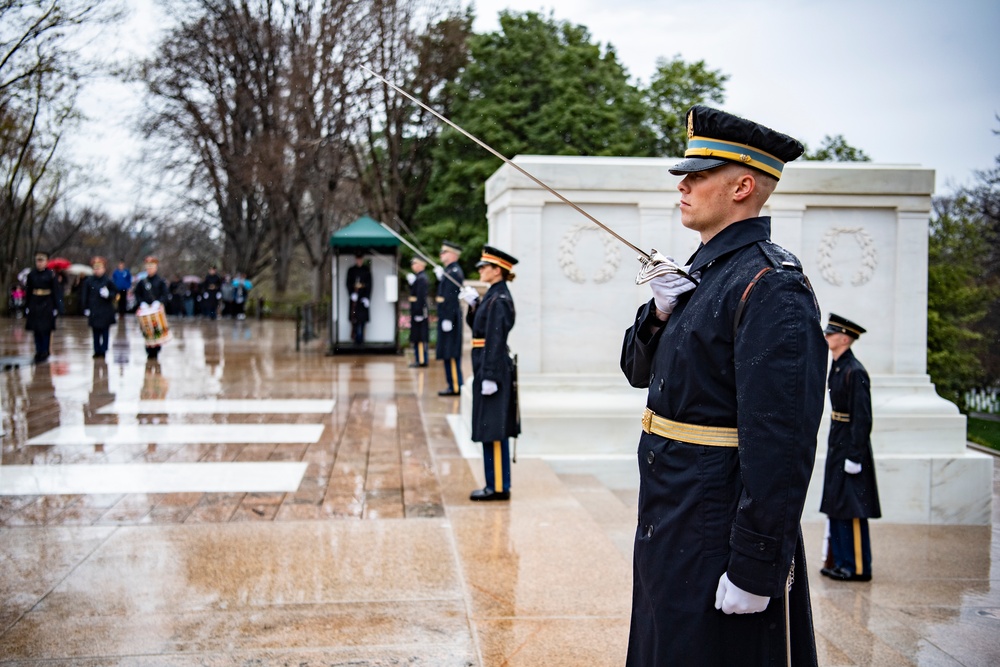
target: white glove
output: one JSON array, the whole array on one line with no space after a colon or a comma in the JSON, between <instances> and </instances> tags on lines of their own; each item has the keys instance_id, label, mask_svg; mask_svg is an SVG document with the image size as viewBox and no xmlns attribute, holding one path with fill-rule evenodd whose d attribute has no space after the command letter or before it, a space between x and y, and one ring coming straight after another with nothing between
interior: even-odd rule
<instances>
[{"instance_id":1,"label":"white glove","mask_svg":"<svg viewBox=\"0 0 1000 667\"><path fill-rule=\"evenodd\" d=\"M208 299L209 297L209 291L208 293L207 291L203 293L203 299Z\"/></svg>"},{"instance_id":2,"label":"white glove","mask_svg":"<svg viewBox=\"0 0 1000 667\"><path fill-rule=\"evenodd\" d=\"M149 308L149 304L146 302L141 302L139 305L139 307L145 309Z\"/></svg>"},{"instance_id":3,"label":"white glove","mask_svg":"<svg viewBox=\"0 0 1000 667\"><path fill-rule=\"evenodd\" d=\"M89 310L91 309L85 309L84 311L84 315L88 317L89 317L91 311Z\"/></svg>"},{"instance_id":4,"label":"white glove","mask_svg":"<svg viewBox=\"0 0 1000 667\"><path fill-rule=\"evenodd\" d=\"M155 301L151 304L154 308L160 306L160 302L157 300L153 300Z\"/></svg>"},{"instance_id":5,"label":"white glove","mask_svg":"<svg viewBox=\"0 0 1000 667\"><path fill-rule=\"evenodd\" d=\"M446 319L441 321L441 328L443 332L448 333L452 331L453 327L453 323L449 320Z\"/></svg>"},{"instance_id":6,"label":"white glove","mask_svg":"<svg viewBox=\"0 0 1000 667\"><path fill-rule=\"evenodd\" d=\"M481 391L482 395L487 396L494 394L498 391L498 386L496 382L489 380L483 379L482 384Z\"/></svg>"},{"instance_id":7,"label":"white glove","mask_svg":"<svg viewBox=\"0 0 1000 667\"><path fill-rule=\"evenodd\" d=\"M54 318L58 316L58 309L53 309L52 313Z\"/></svg>"},{"instance_id":8,"label":"white glove","mask_svg":"<svg viewBox=\"0 0 1000 667\"><path fill-rule=\"evenodd\" d=\"M859 474L862 469L862 464L857 462L852 461L849 459L845 459L844 464L844 471L848 474L852 475Z\"/></svg>"},{"instance_id":9,"label":"white glove","mask_svg":"<svg viewBox=\"0 0 1000 667\"><path fill-rule=\"evenodd\" d=\"M649 284L653 293L656 309L667 314L672 313L678 301L679 296L689 291L694 290L697 285L686 277L673 273L669 273L652 279Z\"/></svg>"},{"instance_id":10,"label":"white glove","mask_svg":"<svg viewBox=\"0 0 1000 667\"><path fill-rule=\"evenodd\" d=\"M405 277L405 278L407 282L411 287L415 282L416 278L415 274L411 273L407 273Z\"/></svg>"},{"instance_id":11,"label":"white glove","mask_svg":"<svg viewBox=\"0 0 1000 667\"><path fill-rule=\"evenodd\" d=\"M100 296L105 299L109 297L110 293L107 287L105 286L100 288L99 293Z\"/></svg>"},{"instance_id":12,"label":"white glove","mask_svg":"<svg viewBox=\"0 0 1000 667\"><path fill-rule=\"evenodd\" d=\"M472 286L466 285L461 288L458 296L470 306L472 306L478 298L478 292Z\"/></svg>"},{"instance_id":13,"label":"white glove","mask_svg":"<svg viewBox=\"0 0 1000 667\"><path fill-rule=\"evenodd\" d=\"M370 300L367 298L362 298L361 301L363 305L366 309L370 307Z\"/></svg>"},{"instance_id":14,"label":"white glove","mask_svg":"<svg viewBox=\"0 0 1000 667\"><path fill-rule=\"evenodd\" d=\"M418 323L423 321L426 318L423 316L419 316L419 315L413 317L413 321L418 322Z\"/></svg>"},{"instance_id":15,"label":"white glove","mask_svg":"<svg viewBox=\"0 0 1000 667\"><path fill-rule=\"evenodd\" d=\"M358 298L358 294L356 293L351 293L350 296L350 301L353 302L357 302Z\"/></svg>"},{"instance_id":16,"label":"white glove","mask_svg":"<svg viewBox=\"0 0 1000 667\"><path fill-rule=\"evenodd\" d=\"M716 594L715 608L720 609L727 614L735 613L739 614L756 613L765 610L769 602L769 597L756 595L743 590L729 581L726 572L720 578Z\"/></svg>"},{"instance_id":17,"label":"white glove","mask_svg":"<svg viewBox=\"0 0 1000 667\"><path fill-rule=\"evenodd\" d=\"M444 268L438 265L434 267L433 271L435 275L438 280L441 280L444 274Z\"/></svg>"}]
</instances>

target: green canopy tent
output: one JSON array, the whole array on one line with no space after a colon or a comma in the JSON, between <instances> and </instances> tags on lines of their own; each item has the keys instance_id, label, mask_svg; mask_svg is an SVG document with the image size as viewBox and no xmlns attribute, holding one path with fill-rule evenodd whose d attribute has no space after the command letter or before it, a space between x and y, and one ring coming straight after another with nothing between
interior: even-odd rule
<instances>
[{"instance_id":1,"label":"green canopy tent","mask_svg":"<svg viewBox=\"0 0 1000 667\"><path fill-rule=\"evenodd\" d=\"M400 241L371 217L365 216L335 232L329 240L334 252L332 267L332 285L333 303L330 347L333 354L344 352L373 352L398 353L398 256ZM350 306L345 282L348 269L355 264L355 253L362 253L369 259L373 282L369 312L370 318L365 330L364 343L355 344L351 338Z\"/></svg>"}]
</instances>

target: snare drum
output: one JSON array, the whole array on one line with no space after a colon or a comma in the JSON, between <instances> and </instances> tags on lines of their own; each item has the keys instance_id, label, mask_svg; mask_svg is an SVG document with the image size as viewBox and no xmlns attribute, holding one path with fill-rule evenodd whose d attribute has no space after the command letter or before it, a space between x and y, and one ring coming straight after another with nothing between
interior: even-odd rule
<instances>
[{"instance_id":1,"label":"snare drum","mask_svg":"<svg viewBox=\"0 0 1000 667\"><path fill-rule=\"evenodd\" d=\"M171 336L167 322L164 308L161 303L143 308L142 306L135 312L147 347L159 346L171 340Z\"/></svg>"}]
</instances>

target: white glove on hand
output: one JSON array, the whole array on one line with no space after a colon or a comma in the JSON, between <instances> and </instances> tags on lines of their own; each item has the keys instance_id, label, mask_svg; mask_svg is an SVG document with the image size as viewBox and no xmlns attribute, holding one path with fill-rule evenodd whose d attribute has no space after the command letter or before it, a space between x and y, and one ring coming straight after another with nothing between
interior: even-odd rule
<instances>
[{"instance_id":1,"label":"white glove on hand","mask_svg":"<svg viewBox=\"0 0 1000 667\"><path fill-rule=\"evenodd\" d=\"M459 294L459 298L466 302L470 306L472 306L478 298L478 293L473 287L466 285L461 288Z\"/></svg>"},{"instance_id":2,"label":"white glove on hand","mask_svg":"<svg viewBox=\"0 0 1000 667\"><path fill-rule=\"evenodd\" d=\"M141 302L139 305L139 307L143 309L147 309L149 308L149 304L146 302Z\"/></svg>"},{"instance_id":3,"label":"white glove on hand","mask_svg":"<svg viewBox=\"0 0 1000 667\"><path fill-rule=\"evenodd\" d=\"M418 322L418 323L423 321L426 318L423 316L414 316L413 319L413 321Z\"/></svg>"},{"instance_id":4,"label":"white glove on hand","mask_svg":"<svg viewBox=\"0 0 1000 667\"><path fill-rule=\"evenodd\" d=\"M446 319L441 321L441 328L443 332L447 333L451 332L453 328L453 323L449 320Z\"/></svg>"},{"instance_id":5,"label":"white glove on hand","mask_svg":"<svg viewBox=\"0 0 1000 667\"><path fill-rule=\"evenodd\" d=\"M370 300L367 298L362 298L361 301L363 305L366 309L370 307Z\"/></svg>"},{"instance_id":6,"label":"white glove on hand","mask_svg":"<svg viewBox=\"0 0 1000 667\"><path fill-rule=\"evenodd\" d=\"M58 309L53 309L52 313L54 318L58 316Z\"/></svg>"},{"instance_id":7,"label":"white glove on hand","mask_svg":"<svg viewBox=\"0 0 1000 667\"><path fill-rule=\"evenodd\" d=\"M435 266L433 270L435 275L438 280L441 280L444 274L444 270L443 267L439 266Z\"/></svg>"},{"instance_id":8,"label":"white glove on hand","mask_svg":"<svg viewBox=\"0 0 1000 667\"><path fill-rule=\"evenodd\" d=\"M157 300L156 300L151 304L154 308L160 306L160 302Z\"/></svg>"},{"instance_id":9,"label":"white glove on hand","mask_svg":"<svg viewBox=\"0 0 1000 667\"><path fill-rule=\"evenodd\" d=\"M498 386L496 382L489 380L483 379L482 384L481 391L482 395L487 396L494 394L498 391Z\"/></svg>"},{"instance_id":10,"label":"white glove on hand","mask_svg":"<svg viewBox=\"0 0 1000 667\"><path fill-rule=\"evenodd\" d=\"M660 311L667 314L672 313L678 301L679 296L694 289L697 285L687 278L678 274L669 273L655 278L649 282L653 295L656 308Z\"/></svg>"},{"instance_id":11,"label":"white glove on hand","mask_svg":"<svg viewBox=\"0 0 1000 667\"><path fill-rule=\"evenodd\" d=\"M726 614L739 614L756 613L765 610L769 602L769 597L756 595L743 590L729 581L726 572L720 578L716 594L715 608L720 609Z\"/></svg>"},{"instance_id":12,"label":"white glove on hand","mask_svg":"<svg viewBox=\"0 0 1000 667\"><path fill-rule=\"evenodd\" d=\"M106 287L101 287L99 291L99 295L103 298L107 299L110 295L110 293L107 287L105 286Z\"/></svg>"},{"instance_id":13,"label":"white glove on hand","mask_svg":"<svg viewBox=\"0 0 1000 667\"><path fill-rule=\"evenodd\" d=\"M91 309L85 309L84 311L84 315L88 317L89 317L91 311L89 310Z\"/></svg>"},{"instance_id":14,"label":"white glove on hand","mask_svg":"<svg viewBox=\"0 0 1000 667\"><path fill-rule=\"evenodd\" d=\"M860 473L862 469L862 464L857 462L852 461L849 459L845 459L844 464L844 470L847 474L854 475Z\"/></svg>"},{"instance_id":15,"label":"white glove on hand","mask_svg":"<svg viewBox=\"0 0 1000 667\"><path fill-rule=\"evenodd\" d=\"M411 273L407 273L405 277L407 283L411 286L415 283L416 278L415 274Z\"/></svg>"},{"instance_id":16,"label":"white glove on hand","mask_svg":"<svg viewBox=\"0 0 1000 667\"><path fill-rule=\"evenodd\" d=\"M350 296L350 301L353 302L357 302L358 298L358 294L356 293L351 293Z\"/></svg>"}]
</instances>

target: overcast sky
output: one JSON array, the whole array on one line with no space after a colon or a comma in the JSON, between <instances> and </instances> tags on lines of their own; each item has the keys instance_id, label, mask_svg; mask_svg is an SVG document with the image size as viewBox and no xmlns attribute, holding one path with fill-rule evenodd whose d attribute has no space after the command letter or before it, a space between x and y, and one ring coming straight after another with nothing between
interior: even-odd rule
<instances>
[{"instance_id":1,"label":"overcast sky","mask_svg":"<svg viewBox=\"0 0 1000 667\"><path fill-rule=\"evenodd\" d=\"M1000 1L981 0L661 0L475 0L477 33L497 29L500 10L535 11L587 27L596 43L611 44L632 76L648 83L658 57L681 56L687 63L700 60L730 76L723 108L771 126L817 148L825 135L840 134L879 163L914 164L936 169L938 195L972 182L973 171L992 168L999 151L1000 107ZM121 213L146 195L132 191L130 174L135 172L141 154L127 133L137 108L137 90L123 94L121 86L94 86L81 103L93 120L75 144L96 173L105 174L115 188L100 195L109 208ZM149 0L130 0L137 13L131 25L105 44L118 54L142 52L156 37L157 22Z\"/></svg>"}]
</instances>

